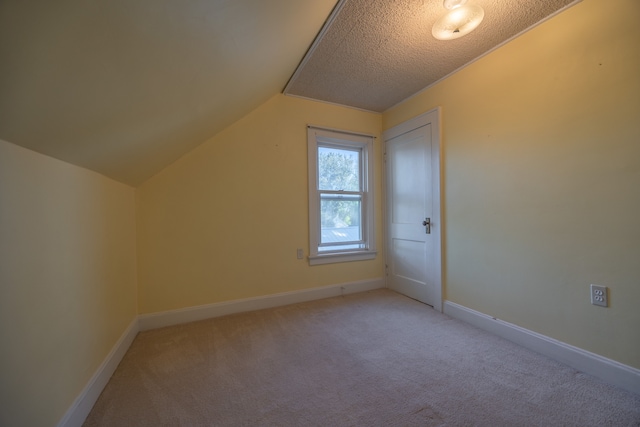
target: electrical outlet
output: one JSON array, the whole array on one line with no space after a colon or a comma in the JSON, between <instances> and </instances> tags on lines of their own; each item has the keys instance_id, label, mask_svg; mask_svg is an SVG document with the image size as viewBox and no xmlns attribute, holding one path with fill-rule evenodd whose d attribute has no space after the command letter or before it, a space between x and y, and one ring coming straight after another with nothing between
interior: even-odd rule
<instances>
[{"instance_id":1,"label":"electrical outlet","mask_svg":"<svg viewBox=\"0 0 640 427\"><path fill-rule=\"evenodd\" d=\"M299 248L297 250L297 259L303 259L303 249Z\"/></svg>"},{"instance_id":2,"label":"electrical outlet","mask_svg":"<svg viewBox=\"0 0 640 427\"><path fill-rule=\"evenodd\" d=\"M608 306L607 287L592 284L590 285L591 293L591 304L606 307Z\"/></svg>"}]
</instances>

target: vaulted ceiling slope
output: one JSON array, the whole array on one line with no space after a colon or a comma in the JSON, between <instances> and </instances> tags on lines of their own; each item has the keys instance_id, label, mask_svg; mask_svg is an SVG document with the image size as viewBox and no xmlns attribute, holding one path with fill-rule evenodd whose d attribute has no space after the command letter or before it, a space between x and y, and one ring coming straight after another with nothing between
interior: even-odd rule
<instances>
[{"instance_id":1,"label":"vaulted ceiling slope","mask_svg":"<svg viewBox=\"0 0 640 427\"><path fill-rule=\"evenodd\" d=\"M476 31L459 39L442 43L431 36L431 25L445 12L441 0L186 0L0 0L0 139L5 140L95 171L135 187L286 87L285 93L380 112L415 93L571 3L574 0L469 0L485 8L485 20Z\"/></svg>"},{"instance_id":2,"label":"vaulted ceiling slope","mask_svg":"<svg viewBox=\"0 0 640 427\"><path fill-rule=\"evenodd\" d=\"M136 186L282 90L334 7L337 0L92 0L1 0L0 5L0 138Z\"/></svg>"},{"instance_id":3,"label":"vaulted ceiling slope","mask_svg":"<svg viewBox=\"0 0 640 427\"><path fill-rule=\"evenodd\" d=\"M484 19L478 28L464 37L446 41L436 40L431 33L434 23L447 12L441 0L341 0L327 23L323 37L316 41L285 89L287 94L345 105L378 112L382 112L441 79L524 31L576 2L572 0L468 0L484 9Z\"/></svg>"}]
</instances>

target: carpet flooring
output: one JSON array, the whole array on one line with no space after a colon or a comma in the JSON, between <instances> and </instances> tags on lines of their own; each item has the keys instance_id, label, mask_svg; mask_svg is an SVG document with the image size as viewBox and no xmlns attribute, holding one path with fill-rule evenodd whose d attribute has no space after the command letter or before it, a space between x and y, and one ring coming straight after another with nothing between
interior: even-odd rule
<instances>
[{"instance_id":1,"label":"carpet flooring","mask_svg":"<svg viewBox=\"0 0 640 427\"><path fill-rule=\"evenodd\" d=\"M442 314L418 302L388 290L373 291L218 318L143 332L137 336L86 420L84 426L565 426L640 426L640 396L618 389L552 360Z\"/></svg>"}]
</instances>

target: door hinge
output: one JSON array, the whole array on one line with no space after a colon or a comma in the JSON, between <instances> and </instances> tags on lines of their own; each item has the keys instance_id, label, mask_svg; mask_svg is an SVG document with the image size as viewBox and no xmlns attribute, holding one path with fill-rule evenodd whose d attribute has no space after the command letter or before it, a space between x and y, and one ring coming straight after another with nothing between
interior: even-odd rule
<instances>
[{"instance_id":1,"label":"door hinge","mask_svg":"<svg viewBox=\"0 0 640 427\"><path fill-rule=\"evenodd\" d=\"M388 265L385 264L385 276L388 276Z\"/></svg>"}]
</instances>

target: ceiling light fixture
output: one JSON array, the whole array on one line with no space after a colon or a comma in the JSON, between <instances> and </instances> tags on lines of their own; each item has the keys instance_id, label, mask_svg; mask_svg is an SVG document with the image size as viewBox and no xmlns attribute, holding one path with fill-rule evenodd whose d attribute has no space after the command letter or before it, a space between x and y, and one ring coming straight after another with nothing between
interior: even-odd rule
<instances>
[{"instance_id":1,"label":"ceiling light fixture","mask_svg":"<svg viewBox=\"0 0 640 427\"><path fill-rule=\"evenodd\" d=\"M479 5L467 5L467 0L444 0L444 7L450 11L439 19L434 25L432 29L432 33L435 38L439 40L452 40L463 36L474 30L482 21L484 17L484 10Z\"/></svg>"}]
</instances>

